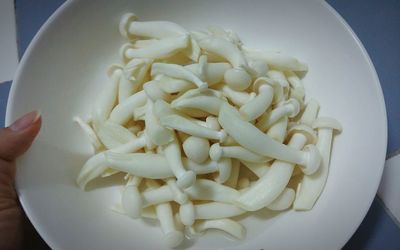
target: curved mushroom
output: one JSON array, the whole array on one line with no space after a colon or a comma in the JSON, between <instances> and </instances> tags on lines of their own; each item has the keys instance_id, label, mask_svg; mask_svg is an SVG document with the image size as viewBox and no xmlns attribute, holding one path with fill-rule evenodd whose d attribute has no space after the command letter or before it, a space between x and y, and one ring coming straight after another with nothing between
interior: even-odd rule
<instances>
[{"instance_id":1,"label":"curved mushroom","mask_svg":"<svg viewBox=\"0 0 400 250\"><path fill-rule=\"evenodd\" d=\"M219 161L222 157L227 158L234 158L250 162L265 162L269 160L271 160L270 159L264 156L258 155L240 146L222 146L218 143L214 143L210 148L209 153L211 159L215 161Z\"/></svg>"},{"instance_id":2,"label":"curved mushroom","mask_svg":"<svg viewBox=\"0 0 400 250\"><path fill-rule=\"evenodd\" d=\"M305 63L301 62L295 58L291 57L279 52L268 51L254 50L244 48L244 52L247 57L251 59L254 59L263 60L267 63L269 67L274 68L281 70L302 71L307 71L308 67Z\"/></svg>"},{"instance_id":3,"label":"curved mushroom","mask_svg":"<svg viewBox=\"0 0 400 250\"><path fill-rule=\"evenodd\" d=\"M180 35L180 36L165 38L160 40L154 41L145 47L136 48L134 45L129 43L124 45L120 48L120 53L122 58L126 60L137 58L143 58L160 59L167 58L179 52L184 50L188 47L189 43L189 35Z\"/></svg>"},{"instance_id":4,"label":"curved mushroom","mask_svg":"<svg viewBox=\"0 0 400 250\"><path fill-rule=\"evenodd\" d=\"M296 116L300 111L300 106L299 102L295 99L290 99L288 100L280 103L277 107L267 114L263 115L256 124L255 126L264 132L267 130L274 124L283 117L287 116L288 117L292 118Z\"/></svg>"},{"instance_id":5,"label":"curved mushroom","mask_svg":"<svg viewBox=\"0 0 400 250\"><path fill-rule=\"evenodd\" d=\"M119 26L119 30L122 36L127 38L142 37L162 39L162 38L173 37L181 35L188 34L188 33L184 28L177 24L172 22L166 21L147 21L143 22L137 21L137 16L133 13L127 13L122 16Z\"/></svg>"},{"instance_id":6,"label":"curved mushroom","mask_svg":"<svg viewBox=\"0 0 400 250\"><path fill-rule=\"evenodd\" d=\"M153 76L162 74L167 76L181 79L186 80L195 84L200 89L209 87L208 86L208 84L199 79L197 76L190 71L184 68L183 66L175 64L159 63L155 63L152 65L151 74Z\"/></svg>"},{"instance_id":7,"label":"curved mushroom","mask_svg":"<svg viewBox=\"0 0 400 250\"><path fill-rule=\"evenodd\" d=\"M239 91L243 90L249 87L252 81L251 76L247 73L248 67L246 59L243 54L236 45L224 39L210 36L208 36L203 38L198 41L200 48L222 57L229 61L233 68L225 71L224 78L225 82L232 88Z\"/></svg>"},{"instance_id":8,"label":"curved mushroom","mask_svg":"<svg viewBox=\"0 0 400 250\"><path fill-rule=\"evenodd\" d=\"M320 155L313 145L308 146L307 151L301 151L277 142L262 132L260 130L250 123L242 120L238 111L227 103L222 105L218 119L221 125L227 133L235 139L240 145L249 150L261 155L297 164L304 166L310 169L316 169L319 164Z\"/></svg>"},{"instance_id":9,"label":"curved mushroom","mask_svg":"<svg viewBox=\"0 0 400 250\"><path fill-rule=\"evenodd\" d=\"M278 91L282 88L276 86L276 83L265 77L257 79L254 83L253 88L259 94L244 105L240 107L239 111L244 120L249 121L254 120L264 113L268 109L272 102L274 95L275 91L275 96L279 95ZM274 98L279 98L278 96Z\"/></svg>"},{"instance_id":10,"label":"curved mushroom","mask_svg":"<svg viewBox=\"0 0 400 250\"><path fill-rule=\"evenodd\" d=\"M227 233L235 238L240 240L244 239L244 238L246 234L246 230L244 226L237 222L233 220L229 219L218 219L214 220L210 220L198 221L192 225L192 233L202 233L209 229L216 229L221 230Z\"/></svg>"},{"instance_id":11,"label":"curved mushroom","mask_svg":"<svg viewBox=\"0 0 400 250\"><path fill-rule=\"evenodd\" d=\"M104 146L106 146L107 149L111 149L120 146L129 142L130 141L134 141L137 137L129 131L129 130L122 126L109 121L105 122L99 126L97 133L98 137L101 141Z\"/></svg>"},{"instance_id":12,"label":"curved mushroom","mask_svg":"<svg viewBox=\"0 0 400 250\"><path fill-rule=\"evenodd\" d=\"M95 100L95 103L93 107L92 114L93 124L95 129L102 123L106 121L109 117L111 112L112 111L117 100L118 90L118 85L120 78L122 74L122 70L118 68L114 68L109 74L112 83L108 83L104 89L98 95Z\"/></svg>"},{"instance_id":13,"label":"curved mushroom","mask_svg":"<svg viewBox=\"0 0 400 250\"><path fill-rule=\"evenodd\" d=\"M221 90L226 98L227 98L235 105L240 107L242 106L250 101L255 98L256 94L253 92L250 93L238 91L232 89L228 86L224 85Z\"/></svg>"},{"instance_id":14,"label":"curved mushroom","mask_svg":"<svg viewBox=\"0 0 400 250\"><path fill-rule=\"evenodd\" d=\"M299 184L297 191L296 198L294 202L294 210L310 210L314 205L321 193L324 187L328 176L330 159L333 134L335 130L340 132L342 129L340 124L335 120L331 118L319 117L313 123L313 128L318 129L318 140L316 145L320 152L322 156L322 160L320 168L314 174L310 175L305 175L302 180Z\"/></svg>"},{"instance_id":15,"label":"curved mushroom","mask_svg":"<svg viewBox=\"0 0 400 250\"><path fill-rule=\"evenodd\" d=\"M145 92L144 91L140 91L124 100L121 104L120 102L117 106L116 105L110 114L110 118L109 116L110 121L117 123L122 125L126 123L131 119L132 119L133 114L133 110L138 107L145 105L147 100L147 96Z\"/></svg>"}]
</instances>

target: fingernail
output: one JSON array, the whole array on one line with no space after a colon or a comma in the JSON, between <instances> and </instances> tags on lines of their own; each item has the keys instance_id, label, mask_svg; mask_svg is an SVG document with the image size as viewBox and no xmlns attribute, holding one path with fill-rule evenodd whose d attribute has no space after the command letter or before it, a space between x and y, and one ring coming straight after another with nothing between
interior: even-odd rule
<instances>
[{"instance_id":1,"label":"fingernail","mask_svg":"<svg viewBox=\"0 0 400 250\"><path fill-rule=\"evenodd\" d=\"M27 128L37 121L40 117L40 113L37 111L33 111L31 112L26 114L18 119L9 127L12 131L17 131L15 132L21 131Z\"/></svg>"}]
</instances>

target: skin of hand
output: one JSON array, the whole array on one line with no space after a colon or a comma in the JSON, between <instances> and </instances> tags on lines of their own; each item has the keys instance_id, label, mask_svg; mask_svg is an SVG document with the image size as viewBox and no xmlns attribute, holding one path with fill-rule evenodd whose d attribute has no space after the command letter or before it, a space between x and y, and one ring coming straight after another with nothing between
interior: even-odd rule
<instances>
[{"instance_id":1,"label":"skin of hand","mask_svg":"<svg viewBox=\"0 0 400 250\"><path fill-rule=\"evenodd\" d=\"M13 124L6 128L0 128L0 249L18 249L21 243L22 233L22 226L23 212L19 205L17 195L14 187L16 166L16 158L20 156L27 151L41 128L41 117L39 113L34 111L23 116L14 122Z\"/></svg>"}]
</instances>

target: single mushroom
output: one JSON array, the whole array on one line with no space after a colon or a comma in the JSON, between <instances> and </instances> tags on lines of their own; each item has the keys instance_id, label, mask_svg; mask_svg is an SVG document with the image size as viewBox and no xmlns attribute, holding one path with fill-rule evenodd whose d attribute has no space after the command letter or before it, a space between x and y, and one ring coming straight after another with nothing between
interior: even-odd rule
<instances>
[{"instance_id":1,"label":"single mushroom","mask_svg":"<svg viewBox=\"0 0 400 250\"><path fill-rule=\"evenodd\" d=\"M141 47L137 48L134 44L128 43L124 45L120 48L120 54L124 61L136 58L162 59L170 57L176 54L181 51L184 51L189 45L190 40L188 35L180 35L180 36L164 38L164 39L154 41L145 47Z\"/></svg>"},{"instance_id":2,"label":"single mushroom","mask_svg":"<svg viewBox=\"0 0 400 250\"><path fill-rule=\"evenodd\" d=\"M154 104L151 100L148 100L147 105L147 110L145 116L145 124L146 126L145 131L150 140L156 145L161 146L165 145L173 141L174 139L174 132L162 126L157 116L156 115L156 107L160 100Z\"/></svg>"},{"instance_id":3,"label":"single mushroom","mask_svg":"<svg viewBox=\"0 0 400 250\"><path fill-rule=\"evenodd\" d=\"M130 141L134 141L137 137L127 129L124 127L118 124L108 121L107 121L103 123L97 128L97 135L100 140L104 146L108 149L116 148L117 147L127 143Z\"/></svg>"},{"instance_id":4,"label":"single mushroom","mask_svg":"<svg viewBox=\"0 0 400 250\"><path fill-rule=\"evenodd\" d=\"M167 93L160 88L157 80L147 81L143 86L143 89L145 92L148 98L150 99L154 102L157 100L161 99L166 101L168 102L170 101L172 97Z\"/></svg>"},{"instance_id":5,"label":"single mushroom","mask_svg":"<svg viewBox=\"0 0 400 250\"><path fill-rule=\"evenodd\" d=\"M155 205L156 214L161 226L162 231L164 235L163 239L167 247L171 248L176 247L181 244L184 239L184 234L180 231L178 231L176 227L172 209L170 203L161 203L163 204L159 204Z\"/></svg>"},{"instance_id":6,"label":"single mushroom","mask_svg":"<svg viewBox=\"0 0 400 250\"><path fill-rule=\"evenodd\" d=\"M246 210L255 211L270 204L281 195L288 183L293 173L295 164L287 161L275 160L266 173L262 176L248 189L242 193L240 197L236 200L235 204ZM295 149L302 149L307 142L312 143L316 140L316 135L308 126L301 124L295 126L289 131L289 135L292 135L290 140L288 146ZM317 149L312 146L314 145L307 145L306 147L309 152L314 152L309 155L310 164L307 164L305 168L303 167L303 172L310 174L314 173L318 168L321 161L321 157ZM313 116L316 117L317 113L313 113ZM311 107L306 107L306 109L311 109Z\"/></svg>"},{"instance_id":7,"label":"single mushroom","mask_svg":"<svg viewBox=\"0 0 400 250\"><path fill-rule=\"evenodd\" d=\"M119 30L121 35L126 38L144 37L162 39L162 38L171 37L188 34L188 33L184 28L177 24L172 22L166 21L149 21L143 22L137 21L137 16L133 13L127 13L123 15L119 24Z\"/></svg>"},{"instance_id":8,"label":"single mushroom","mask_svg":"<svg viewBox=\"0 0 400 250\"><path fill-rule=\"evenodd\" d=\"M310 175L305 175L302 180L299 184L297 191L296 198L294 202L294 210L310 210L314 205L321 193L324 187L328 176L331 152L332 141L333 137L333 132L336 131L341 132L342 128L340 124L334 118L319 117L314 121L312 125L314 129L317 129L318 133L318 140L316 145L320 152L322 156L321 166L314 174Z\"/></svg>"},{"instance_id":9,"label":"single mushroom","mask_svg":"<svg viewBox=\"0 0 400 250\"><path fill-rule=\"evenodd\" d=\"M168 128L173 129L184 132L184 133L195 136L214 140L218 140L222 142L226 139L227 135L224 131L225 130L217 131L202 126L182 116L178 115L168 115L160 118L160 124Z\"/></svg>"},{"instance_id":10,"label":"single mushroom","mask_svg":"<svg viewBox=\"0 0 400 250\"><path fill-rule=\"evenodd\" d=\"M181 188L185 189L189 187L194 183L196 179L196 175L193 171L185 169L182 162L181 150L180 145L175 135L174 134L173 140L167 144L163 146L163 151L167 161L172 171L176 177L177 179L177 185Z\"/></svg>"},{"instance_id":11,"label":"single mushroom","mask_svg":"<svg viewBox=\"0 0 400 250\"><path fill-rule=\"evenodd\" d=\"M205 162L208 158L208 154L210 147L209 141L206 139L194 136L190 136L183 142L182 146L186 156L191 160L197 163L201 163Z\"/></svg>"},{"instance_id":12,"label":"single mushroom","mask_svg":"<svg viewBox=\"0 0 400 250\"><path fill-rule=\"evenodd\" d=\"M259 94L247 103L240 107L239 111L244 120L249 121L255 120L257 118L261 115L268 109L272 102L274 96L275 94L275 98L278 98L279 92L281 89L275 82L265 77L263 77L256 80L253 85L253 90Z\"/></svg>"},{"instance_id":13,"label":"single mushroom","mask_svg":"<svg viewBox=\"0 0 400 250\"><path fill-rule=\"evenodd\" d=\"M199 77L204 74L203 81L207 82L210 86L214 85L223 81L225 72L229 69L233 68L232 67L229 63L219 62L221 63L207 63L201 71L200 73L200 64L192 64L184 66L187 69Z\"/></svg>"},{"instance_id":14,"label":"single mushroom","mask_svg":"<svg viewBox=\"0 0 400 250\"><path fill-rule=\"evenodd\" d=\"M311 127L312 126L316 116L317 113L318 115L319 109L320 107L318 102L314 99L310 99L307 104L307 108L304 111L301 117L300 122L301 123Z\"/></svg>"},{"instance_id":15,"label":"single mushroom","mask_svg":"<svg viewBox=\"0 0 400 250\"><path fill-rule=\"evenodd\" d=\"M252 81L252 78L248 72L249 68L246 59L243 54L238 47L234 44L224 39L210 36L208 36L203 38L198 41L199 46L204 50L220 56L224 58L229 61L233 68L226 70L224 75L224 79L225 83L233 89L240 91L247 89L250 85Z\"/></svg>"},{"instance_id":16,"label":"single mushroom","mask_svg":"<svg viewBox=\"0 0 400 250\"><path fill-rule=\"evenodd\" d=\"M271 164L266 162L261 163L257 163L245 161L241 160L241 161L243 164L245 166L259 178L266 174L269 170L271 166Z\"/></svg>"},{"instance_id":17,"label":"single mushroom","mask_svg":"<svg viewBox=\"0 0 400 250\"><path fill-rule=\"evenodd\" d=\"M233 104L240 107L247 103L256 97L256 93L252 92L250 93L239 91L234 90L228 86L224 85L221 90L225 97L229 99Z\"/></svg>"},{"instance_id":18,"label":"single mushroom","mask_svg":"<svg viewBox=\"0 0 400 250\"><path fill-rule=\"evenodd\" d=\"M234 204L248 211L255 211L263 207L268 206L283 192L292 175L295 164L285 161L275 160L266 174L265 174L255 182L252 186L242 193L238 199L236 199ZM300 130L307 127L305 125L295 129L295 132L291 138L288 145L290 147L299 150L303 148L306 143L314 138L313 131L308 129ZM306 169L311 172L316 171L313 169Z\"/></svg>"},{"instance_id":19,"label":"single mushroom","mask_svg":"<svg viewBox=\"0 0 400 250\"><path fill-rule=\"evenodd\" d=\"M145 82L147 74L153 61L147 58L135 58L130 61L122 68L123 72L119 83L118 102L120 103L136 92L142 85Z\"/></svg>"},{"instance_id":20,"label":"single mushroom","mask_svg":"<svg viewBox=\"0 0 400 250\"><path fill-rule=\"evenodd\" d=\"M186 80L169 77L165 75L158 75L153 78L155 79L159 87L165 92L170 94L187 91L187 90L195 88L196 86L195 84L191 82Z\"/></svg>"},{"instance_id":21,"label":"single mushroom","mask_svg":"<svg viewBox=\"0 0 400 250\"><path fill-rule=\"evenodd\" d=\"M134 176L125 187L122 193L121 200L122 206L126 214L132 218L137 218L141 217L142 211L142 204L143 202L139 194L140 194L138 187L143 179L140 177Z\"/></svg>"},{"instance_id":22,"label":"single mushroom","mask_svg":"<svg viewBox=\"0 0 400 250\"><path fill-rule=\"evenodd\" d=\"M262 60L255 59L253 60L248 60L248 66L253 70L255 74L252 76L255 78L263 77L267 76L267 73L269 69L268 66L266 62Z\"/></svg>"},{"instance_id":23,"label":"single mushroom","mask_svg":"<svg viewBox=\"0 0 400 250\"><path fill-rule=\"evenodd\" d=\"M95 152L99 151L103 146L98 137L90 125L79 117L75 116L73 119L79 126L82 130L87 136L88 137L91 144L92 145ZM208 150L207 152L207 158L208 156Z\"/></svg>"},{"instance_id":24,"label":"single mushroom","mask_svg":"<svg viewBox=\"0 0 400 250\"><path fill-rule=\"evenodd\" d=\"M219 115L219 110L221 106L224 101L221 96L216 96L216 94L210 94L206 92L216 92L215 90L207 89L207 91L202 91L195 95L186 96L186 93L190 92L191 90L188 91L183 95L171 102L171 107L180 110L191 109L195 109L203 111L213 115Z\"/></svg>"},{"instance_id":25,"label":"single mushroom","mask_svg":"<svg viewBox=\"0 0 400 250\"><path fill-rule=\"evenodd\" d=\"M140 91L124 100L121 104L120 102L117 106L115 106L111 113L109 118L112 122L123 125L123 124L127 123L130 119L132 119L133 114L133 110L138 107L145 105L147 100L147 96L145 92L144 91Z\"/></svg>"},{"instance_id":26,"label":"single mushroom","mask_svg":"<svg viewBox=\"0 0 400 250\"><path fill-rule=\"evenodd\" d=\"M258 59L258 60L262 60L266 62L270 68L273 68L281 70L302 71L307 71L308 67L305 63L301 62L295 58L284 54L279 52L269 51L252 50L250 49L244 48L244 54L249 58L253 60Z\"/></svg>"},{"instance_id":27,"label":"single mushroom","mask_svg":"<svg viewBox=\"0 0 400 250\"><path fill-rule=\"evenodd\" d=\"M320 155L317 149L312 145L307 146L304 151L279 143L266 135L256 127L250 123L242 120L238 111L233 107L228 104L223 104L221 108L218 120L225 131L231 136L243 147L251 151L260 155L273 158L284 161L301 165L308 169L312 169L314 170L318 168L320 161Z\"/></svg>"},{"instance_id":28,"label":"single mushroom","mask_svg":"<svg viewBox=\"0 0 400 250\"><path fill-rule=\"evenodd\" d=\"M111 80L111 83L108 83L105 88L101 91L97 97L96 97L92 112L93 124L95 131L99 125L104 122L109 118L111 111L112 111L117 100L118 92L118 84L120 80L122 74L122 70L118 68L113 68L112 71L109 71L109 76Z\"/></svg>"},{"instance_id":29,"label":"single mushroom","mask_svg":"<svg viewBox=\"0 0 400 250\"><path fill-rule=\"evenodd\" d=\"M218 143L214 143L210 148L209 153L211 159L215 161L219 161L222 158L233 158L250 162L265 162L271 159L268 158L254 153L240 146L222 146Z\"/></svg>"},{"instance_id":30,"label":"single mushroom","mask_svg":"<svg viewBox=\"0 0 400 250\"><path fill-rule=\"evenodd\" d=\"M109 150L101 152L93 156L86 161L79 173L77 179L77 183L80 188L84 190L87 183L92 180L99 176L107 169L109 165L106 159L105 155L109 152L113 152L117 153L124 154L137 151L143 147L143 142L140 140L134 140L125 144Z\"/></svg>"},{"instance_id":31,"label":"single mushroom","mask_svg":"<svg viewBox=\"0 0 400 250\"><path fill-rule=\"evenodd\" d=\"M278 120L267 130L266 134L276 141L282 143L283 143L287 135L288 119L288 118L286 115Z\"/></svg>"},{"instance_id":32,"label":"single mushroom","mask_svg":"<svg viewBox=\"0 0 400 250\"><path fill-rule=\"evenodd\" d=\"M267 130L274 124L283 117L287 116L288 117L292 118L296 116L300 111L300 106L299 102L295 99L289 99L289 100L282 102L274 109L270 112L262 116L256 124L256 127L260 129L260 130L264 132Z\"/></svg>"},{"instance_id":33,"label":"single mushroom","mask_svg":"<svg viewBox=\"0 0 400 250\"><path fill-rule=\"evenodd\" d=\"M151 74L153 76L162 74L167 76L181 79L186 80L195 84L200 89L209 87L207 83L201 80L194 74L190 71L183 67L183 66L175 64L159 63L155 63L152 65Z\"/></svg>"},{"instance_id":34,"label":"single mushroom","mask_svg":"<svg viewBox=\"0 0 400 250\"><path fill-rule=\"evenodd\" d=\"M179 214L181 222L186 226L192 226L195 221L195 209L193 204L190 200L189 202L180 205L179 210Z\"/></svg>"},{"instance_id":35,"label":"single mushroom","mask_svg":"<svg viewBox=\"0 0 400 250\"><path fill-rule=\"evenodd\" d=\"M225 185L232 188L236 188L239 176L240 170L240 161L236 159L232 159L232 163L230 176L229 177L224 183L224 185Z\"/></svg>"}]
</instances>

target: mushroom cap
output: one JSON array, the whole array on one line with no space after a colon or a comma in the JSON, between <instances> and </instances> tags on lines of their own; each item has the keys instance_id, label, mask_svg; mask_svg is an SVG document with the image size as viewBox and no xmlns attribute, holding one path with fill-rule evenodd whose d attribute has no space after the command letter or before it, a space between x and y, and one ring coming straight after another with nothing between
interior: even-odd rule
<instances>
[{"instance_id":1,"label":"mushroom cap","mask_svg":"<svg viewBox=\"0 0 400 250\"><path fill-rule=\"evenodd\" d=\"M206 139L194 136L189 136L183 143L182 147L187 157L191 160L197 163L201 163L208 159L210 146L209 141Z\"/></svg>"},{"instance_id":2,"label":"mushroom cap","mask_svg":"<svg viewBox=\"0 0 400 250\"><path fill-rule=\"evenodd\" d=\"M167 232L164 236L164 241L167 246L167 247L172 248L176 247L181 244L184 239L184 235L182 232L178 231L169 231L171 232Z\"/></svg>"},{"instance_id":3,"label":"mushroom cap","mask_svg":"<svg viewBox=\"0 0 400 250\"><path fill-rule=\"evenodd\" d=\"M111 77L114 73L115 72L118 70L121 70L121 74L123 69L122 65L116 64L112 64L112 66L111 64L107 70L107 73L108 77Z\"/></svg>"},{"instance_id":4,"label":"mushroom cap","mask_svg":"<svg viewBox=\"0 0 400 250\"><path fill-rule=\"evenodd\" d=\"M176 182L179 188L185 189L193 185L196 180L196 175L193 171L189 170L190 171L187 171L183 174L179 176L178 175L177 182Z\"/></svg>"},{"instance_id":5,"label":"mushroom cap","mask_svg":"<svg viewBox=\"0 0 400 250\"><path fill-rule=\"evenodd\" d=\"M287 137L290 138L293 134L297 133L301 133L302 134L306 137L307 141L306 144L315 144L317 140L317 136L314 130L310 127L304 124L295 124L291 126L288 132Z\"/></svg>"},{"instance_id":6,"label":"mushroom cap","mask_svg":"<svg viewBox=\"0 0 400 250\"><path fill-rule=\"evenodd\" d=\"M254 91L258 93L260 87L264 84L266 84L270 86L274 89L274 103L276 103L280 101L283 97L283 89L281 85L276 81L268 77L260 77L256 79L253 84L253 91Z\"/></svg>"},{"instance_id":7,"label":"mushroom cap","mask_svg":"<svg viewBox=\"0 0 400 250\"><path fill-rule=\"evenodd\" d=\"M127 13L123 15L119 24L119 30L121 35L126 38L129 38L129 26L132 22L137 20L139 18L133 13Z\"/></svg>"},{"instance_id":8,"label":"mushroom cap","mask_svg":"<svg viewBox=\"0 0 400 250\"><path fill-rule=\"evenodd\" d=\"M323 128L335 130L339 132L339 134L342 130L342 126L341 125L336 119L328 117L319 117L313 122L312 126L314 129Z\"/></svg>"},{"instance_id":9,"label":"mushroom cap","mask_svg":"<svg viewBox=\"0 0 400 250\"><path fill-rule=\"evenodd\" d=\"M279 106L285 105L290 111L290 114L288 116L291 118L295 117L300 111L301 106L298 100L293 98L291 98L286 101L282 102Z\"/></svg>"},{"instance_id":10,"label":"mushroom cap","mask_svg":"<svg viewBox=\"0 0 400 250\"><path fill-rule=\"evenodd\" d=\"M228 86L235 90L240 91L242 91L248 88L252 82L252 78L251 77L244 69L238 68L233 68L225 71L224 78L224 80Z\"/></svg>"},{"instance_id":11,"label":"mushroom cap","mask_svg":"<svg viewBox=\"0 0 400 250\"><path fill-rule=\"evenodd\" d=\"M122 45L119 50L119 53L122 59L127 60L127 58L126 54L127 50L133 48L131 44L127 43L123 45Z\"/></svg>"}]
</instances>

